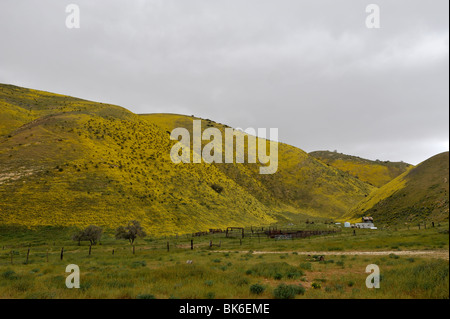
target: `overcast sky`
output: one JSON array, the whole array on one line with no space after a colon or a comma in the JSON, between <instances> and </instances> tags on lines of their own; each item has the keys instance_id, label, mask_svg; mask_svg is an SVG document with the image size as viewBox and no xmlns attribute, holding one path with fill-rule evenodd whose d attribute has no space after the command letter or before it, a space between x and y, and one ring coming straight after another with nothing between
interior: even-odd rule
<instances>
[{"instance_id":1,"label":"overcast sky","mask_svg":"<svg viewBox=\"0 0 450 319\"><path fill-rule=\"evenodd\" d=\"M120 1L64 0L0 0L0 82L49 91L123 106L136 113L168 112L200 116L235 127L278 128L280 141L296 146L306 151L333 150L372 159L403 161L415 164L449 148L449 64L449 21L447 0L394 1L248 0L124 0ZM80 29L68 29L65 24L66 16L65 7L71 3L79 4L80 12ZM371 3L379 4L381 29L366 28L366 6Z\"/></svg>"}]
</instances>

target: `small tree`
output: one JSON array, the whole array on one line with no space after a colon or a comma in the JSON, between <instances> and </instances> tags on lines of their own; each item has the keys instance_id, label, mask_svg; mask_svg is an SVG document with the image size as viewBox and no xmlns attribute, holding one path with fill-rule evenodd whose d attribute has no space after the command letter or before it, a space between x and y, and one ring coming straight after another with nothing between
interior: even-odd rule
<instances>
[{"instance_id":1,"label":"small tree","mask_svg":"<svg viewBox=\"0 0 450 319\"><path fill-rule=\"evenodd\" d=\"M103 232L102 228L94 225L90 225L83 230L73 235L72 239L77 242L78 240L79 246L81 241L89 241L91 245L95 245L99 241L101 237Z\"/></svg>"},{"instance_id":2,"label":"small tree","mask_svg":"<svg viewBox=\"0 0 450 319\"><path fill-rule=\"evenodd\" d=\"M136 238L139 237L144 237L147 235L146 234L139 222L135 220L134 220L130 222L129 222L127 226L119 226L116 230L116 231L115 235L116 239L125 239L129 240L130 244L133 244Z\"/></svg>"}]
</instances>

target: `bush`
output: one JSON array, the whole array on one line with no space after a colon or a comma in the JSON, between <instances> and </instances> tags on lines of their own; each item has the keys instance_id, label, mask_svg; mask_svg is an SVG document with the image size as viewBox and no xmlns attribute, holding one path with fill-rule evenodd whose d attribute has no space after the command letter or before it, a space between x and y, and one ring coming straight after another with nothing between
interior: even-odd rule
<instances>
[{"instance_id":1,"label":"bush","mask_svg":"<svg viewBox=\"0 0 450 319\"><path fill-rule=\"evenodd\" d=\"M321 289L321 284L319 283L313 282L315 283L312 283L311 287L315 289Z\"/></svg>"},{"instance_id":2,"label":"bush","mask_svg":"<svg viewBox=\"0 0 450 319\"><path fill-rule=\"evenodd\" d=\"M297 294L302 295L304 294L306 290L302 285L298 285L297 287L296 285L297 290Z\"/></svg>"},{"instance_id":3,"label":"bush","mask_svg":"<svg viewBox=\"0 0 450 319\"><path fill-rule=\"evenodd\" d=\"M287 276L290 279L295 279L302 276L304 274L297 272L290 272L292 273L288 273Z\"/></svg>"},{"instance_id":4,"label":"bush","mask_svg":"<svg viewBox=\"0 0 450 319\"><path fill-rule=\"evenodd\" d=\"M131 265L132 269L133 268L145 267L147 264L146 265L146 261L143 260L141 261L134 261Z\"/></svg>"},{"instance_id":5,"label":"bush","mask_svg":"<svg viewBox=\"0 0 450 319\"><path fill-rule=\"evenodd\" d=\"M250 287L250 291L252 294L256 294L258 295L262 294L265 290L265 287L263 285L259 284L255 284Z\"/></svg>"},{"instance_id":6,"label":"bush","mask_svg":"<svg viewBox=\"0 0 450 319\"><path fill-rule=\"evenodd\" d=\"M240 278L234 283L238 286L242 286L250 284L249 283L248 279L246 278Z\"/></svg>"},{"instance_id":7,"label":"bush","mask_svg":"<svg viewBox=\"0 0 450 319\"><path fill-rule=\"evenodd\" d=\"M7 279L16 279L18 278L16 274L13 270L7 270L1 274L2 278Z\"/></svg>"},{"instance_id":8,"label":"bush","mask_svg":"<svg viewBox=\"0 0 450 319\"><path fill-rule=\"evenodd\" d=\"M307 263L302 263L300 264L300 268L306 270L312 270L312 264L309 262L305 262Z\"/></svg>"},{"instance_id":9,"label":"bush","mask_svg":"<svg viewBox=\"0 0 450 319\"><path fill-rule=\"evenodd\" d=\"M251 269L247 270L246 274L252 274L257 276L261 276L267 278L273 278L279 280L285 277L290 276L291 278L295 278L303 276L302 270L289 264L285 262L273 262L271 263L263 262L253 266Z\"/></svg>"},{"instance_id":10,"label":"bush","mask_svg":"<svg viewBox=\"0 0 450 319\"><path fill-rule=\"evenodd\" d=\"M278 299L292 299L297 295L306 293L305 292L305 290L303 286L299 285L292 285L280 284L274 291L273 293L275 298Z\"/></svg>"},{"instance_id":11,"label":"bush","mask_svg":"<svg viewBox=\"0 0 450 319\"><path fill-rule=\"evenodd\" d=\"M274 279L277 280L281 280L283 277L283 275L279 273L277 273L274 275Z\"/></svg>"}]
</instances>

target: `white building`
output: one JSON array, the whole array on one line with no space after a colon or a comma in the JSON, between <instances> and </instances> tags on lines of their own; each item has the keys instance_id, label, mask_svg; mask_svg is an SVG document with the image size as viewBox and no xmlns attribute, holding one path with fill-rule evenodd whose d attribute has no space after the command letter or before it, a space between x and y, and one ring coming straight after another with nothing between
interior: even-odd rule
<instances>
[{"instance_id":1,"label":"white building","mask_svg":"<svg viewBox=\"0 0 450 319\"><path fill-rule=\"evenodd\" d=\"M373 219L372 217L362 217L362 222L360 223L356 223L355 222L354 227L358 228L375 229L377 228L374 226Z\"/></svg>"}]
</instances>

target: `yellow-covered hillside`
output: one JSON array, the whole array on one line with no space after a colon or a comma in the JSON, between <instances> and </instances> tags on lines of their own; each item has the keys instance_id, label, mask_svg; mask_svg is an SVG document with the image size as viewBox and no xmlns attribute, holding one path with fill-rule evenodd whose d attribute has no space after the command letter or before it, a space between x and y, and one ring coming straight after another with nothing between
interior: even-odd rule
<instances>
[{"instance_id":1,"label":"yellow-covered hillside","mask_svg":"<svg viewBox=\"0 0 450 319\"><path fill-rule=\"evenodd\" d=\"M339 218L373 190L371 186L345 173L321 163L300 149L279 143L279 169L274 175L259 175L259 164L174 164L170 159L170 150L175 142L170 140L170 129L181 126L191 127L193 117L164 114L138 115L118 106L93 102L56 94L0 84L0 225L27 225L84 226L92 224L113 228L132 219L138 219L149 232L164 234L189 232L231 226L272 224L285 213L303 213L315 216ZM203 125L223 130L225 126L204 119Z\"/></svg>"}]
</instances>

